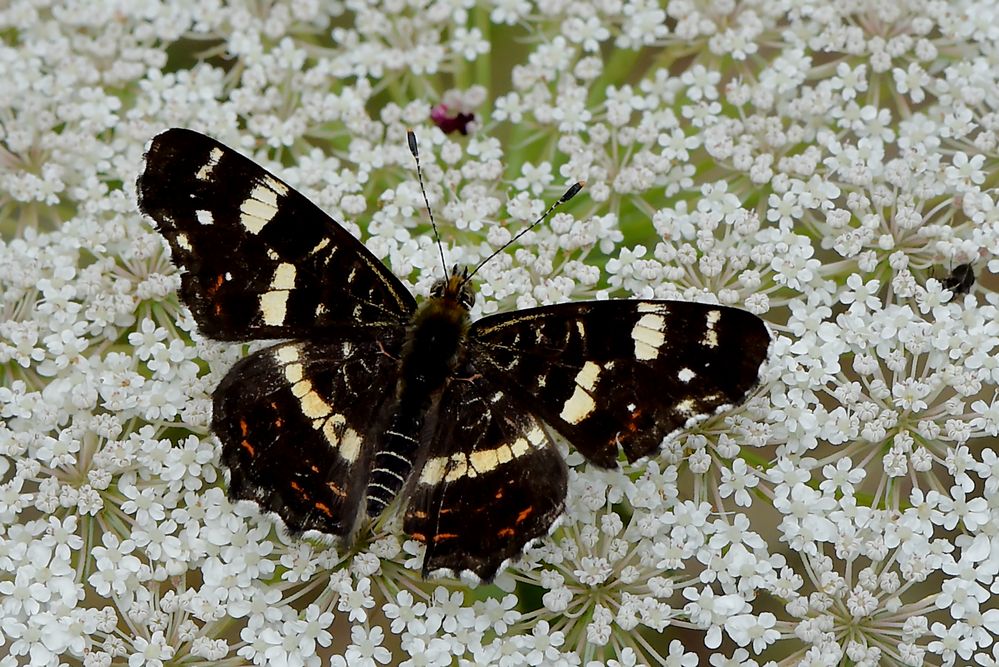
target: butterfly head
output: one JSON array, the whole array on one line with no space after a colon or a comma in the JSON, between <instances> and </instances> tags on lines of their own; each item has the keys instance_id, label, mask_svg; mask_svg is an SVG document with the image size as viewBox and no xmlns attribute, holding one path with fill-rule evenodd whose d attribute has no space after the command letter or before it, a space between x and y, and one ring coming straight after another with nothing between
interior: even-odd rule
<instances>
[{"instance_id":1,"label":"butterfly head","mask_svg":"<svg viewBox=\"0 0 999 667\"><path fill-rule=\"evenodd\" d=\"M469 279L470 278L468 268L454 265L446 278L436 281L432 286L430 292L431 298L452 302L467 311L474 305L475 299L474 289Z\"/></svg>"}]
</instances>

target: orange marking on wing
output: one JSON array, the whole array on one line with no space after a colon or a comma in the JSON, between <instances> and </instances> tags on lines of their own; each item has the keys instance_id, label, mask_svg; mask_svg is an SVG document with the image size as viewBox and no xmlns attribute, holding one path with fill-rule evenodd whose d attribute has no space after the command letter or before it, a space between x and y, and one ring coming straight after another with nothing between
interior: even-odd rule
<instances>
[{"instance_id":1,"label":"orange marking on wing","mask_svg":"<svg viewBox=\"0 0 999 667\"><path fill-rule=\"evenodd\" d=\"M330 490L332 492L339 497L344 498L348 494L343 490L339 486L332 482L328 482L327 486Z\"/></svg>"},{"instance_id":2,"label":"orange marking on wing","mask_svg":"<svg viewBox=\"0 0 999 667\"><path fill-rule=\"evenodd\" d=\"M409 533L410 537L411 537L416 540L424 543L427 541L426 538L425 534L421 533Z\"/></svg>"},{"instance_id":3,"label":"orange marking on wing","mask_svg":"<svg viewBox=\"0 0 999 667\"><path fill-rule=\"evenodd\" d=\"M241 445L248 453L250 457L255 457L255 449L250 442L245 439L241 441Z\"/></svg>"},{"instance_id":4,"label":"orange marking on wing","mask_svg":"<svg viewBox=\"0 0 999 667\"><path fill-rule=\"evenodd\" d=\"M534 510L533 506L529 506L519 513L516 519L515 523L518 524L524 521L532 514Z\"/></svg>"},{"instance_id":5,"label":"orange marking on wing","mask_svg":"<svg viewBox=\"0 0 999 667\"><path fill-rule=\"evenodd\" d=\"M638 421L642 414L642 410L640 408L636 408L630 415L629 419L626 425L626 429L632 434L636 433L639 428Z\"/></svg>"},{"instance_id":6,"label":"orange marking on wing","mask_svg":"<svg viewBox=\"0 0 999 667\"><path fill-rule=\"evenodd\" d=\"M441 533L434 535L433 539L434 543L444 540L451 539L455 539L459 537L459 534L449 533Z\"/></svg>"},{"instance_id":7,"label":"orange marking on wing","mask_svg":"<svg viewBox=\"0 0 999 667\"><path fill-rule=\"evenodd\" d=\"M310 465L310 470L315 473L319 473L319 468L313 464L314 465Z\"/></svg>"},{"instance_id":8,"label":"orange marking on wing","mask_svg":"<svg viewBox=\"0 0 999 667\"><path fill-rule=\"evenodd\" d=\"M290 484L291 488L305 499L308 499L309 495L297 482L291 480Z\"/></svg>"},{"instance_id":9,"label":"orange marking on wing","mask_svg":"<svg viewBox=\"0 0 999 667\"><path fill-rule=\"evenodd\" d=\"M497 532L497 536L502 538L507 537L513 537L515 533L514 529L509 527L501 529Z\"/></svg>"},{"instance_id":10,"label":"orange marking on wing","mask_svg":"<svg viewBox=\"0 0 999 667\"><path fill-rule=\"evenodd\" d=\"M217 292L224 283L224 275L219 274L212 283L206 287L206 293L210 296ZM218 308L220 304L216 304L216 308Z\"/></svg>"},{"instance_id":11,"label":"orange marking on wing","mask_svg":"<svg viewBox=\"0 0 999 667\"><path fill-rule=\"evenodd\" d=\"M424 519L427 517L427 513L419 510L415 510L411 512L410 511L409 516L419 519Z\"/></svg>"},{"instance_id":12,"label":"orange marking on wing","mask_svg":"<svg viewBox=\"0 0 999 667\"><path fill-rule=\"evenodd\" d=\"M241 418L239 422L241 433L244 438L248 433L249 429L246 420Z\"/></svg>"},{"instance_id":13,"label":"orange marking on wing","mask_svg":"<svg viewBox=\"0 0 999 667\"><path fill-rule=\"evenodd\" d=\"M502 499L504 492L502 488L501 488L496 491L494 497L497 501L498 500Z\"/></svg>"},{"instance_id":14,"label":"orange marking on wing","mask_svg":"<svg viewBox=\"0 0 999 667\"><path fill-rule=\"evenodd\" d=\"M332 517L332 513L329 507L325 504L321 502L316 502L314 505L316 509L317 509L329 517Z\"/></svg>"}]
</instances>

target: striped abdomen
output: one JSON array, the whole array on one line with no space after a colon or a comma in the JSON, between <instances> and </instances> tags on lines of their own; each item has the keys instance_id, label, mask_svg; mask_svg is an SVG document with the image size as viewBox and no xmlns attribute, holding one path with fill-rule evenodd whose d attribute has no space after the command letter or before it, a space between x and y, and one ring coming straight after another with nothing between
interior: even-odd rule
<instances>
[{"instance_id":1,"label":"striped abdomen","mask_svg":"<svg viewBox=\"0 0 999 667\"><path fill-rule=\"evenodd\" d=\"M396 415L385 432L380 449L374 455L366 492L366 512L369 517L378 516L391 502L399 492L411 472L418 445L417 438L421 428L422 415L415 418L403 419L404 415Z\"/></svg>"}]
</instances>

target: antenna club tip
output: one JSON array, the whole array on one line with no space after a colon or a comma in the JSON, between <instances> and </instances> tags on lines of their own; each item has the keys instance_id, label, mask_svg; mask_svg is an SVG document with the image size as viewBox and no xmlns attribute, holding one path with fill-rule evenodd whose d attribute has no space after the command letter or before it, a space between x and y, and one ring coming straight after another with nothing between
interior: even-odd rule
<instances>
[{"instance_id":1,"label":"antenna club tip","mask_svg":"<svg viewBox=\"0 0 999 667\"><path fill-rule=\"evenodd\" d=\"M585 184L585 181L579 181L574 184L563 194L558 203L564 203L568 201L578 193L582 189Z\"/></svg>"},{"instance_id":2,"label":"antenna club tip","mask_svg":"<svg viewBox=\"0 0 999 667\"><path fill-rule=\"evenodd\" d=\"M414 130L411 128L407 128L407 139L410 150L414 157L418 157L418 149L416 137Z\"/></svg>"},{"instance_id":3,"label":"antenna club tip","mask_svg":"<svg viewBox=\"0 0 999 667\"><path fill-rule=\"evenodd\" d=\"M585 179L581 179L577 184L578 184L580 188L582 188L586 186L586 181Z\"/></svg>"}]
</instances>

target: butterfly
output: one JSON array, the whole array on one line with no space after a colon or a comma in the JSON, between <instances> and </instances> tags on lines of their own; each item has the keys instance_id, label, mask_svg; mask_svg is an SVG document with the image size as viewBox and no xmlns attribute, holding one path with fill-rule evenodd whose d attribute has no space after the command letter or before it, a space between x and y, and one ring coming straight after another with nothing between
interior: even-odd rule
<instances>
[{"instance_id":1,"label":"butterfly","mask_svg":"<svg viewBox=\"0 0 999 667\"><path fill-rule=\"evenodd\" d=\"M240 153L200 133L175 127L153 138L138 183L139 208L154 220L182 274L180 295L205 336L224 341L278 340L236 363L213 392L212 429L221 442L230 498L256 501L263 510L277 513L291 533L350 536L363 516L378 517L398 498L404 533L426 545L422 573L470 574L487 581L530 542L545 536L565 508L568 468L552 438L552 430L568 440L591 464L608 469L655 453L669 434L741 402L756 384L772 338L761 318L734 307L673 301L615 300L549 305L470 319L475 296L469 270L456 266L434 285L422 303L360 241L294 189ZM577 183L558 203L578 192ZM414 136L409 145L418 161Z\"/></svg>"}]
</instances>

